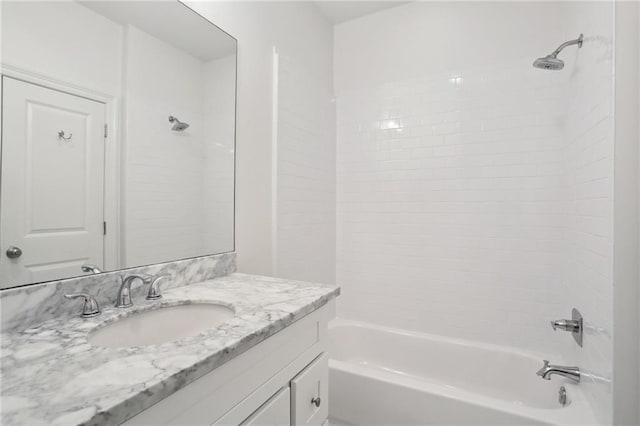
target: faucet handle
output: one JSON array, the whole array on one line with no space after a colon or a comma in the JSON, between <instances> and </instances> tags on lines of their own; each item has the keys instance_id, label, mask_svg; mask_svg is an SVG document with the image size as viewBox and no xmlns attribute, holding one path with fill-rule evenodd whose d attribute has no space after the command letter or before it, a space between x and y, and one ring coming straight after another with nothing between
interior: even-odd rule
<instances>
[{"instance_id":1,"label":"faucet handle","mask_svg":"<svg viewBox=\"0 0 640 426\"><path fill-rule=\"evenodd\" d=\"M64 297L68 299L83 298L84 303L82 309L81 317L86 318L94 317L100 314L100 311L98 303L94 297L88 294L84 293L74 293L70 294L65 294Z\"/></svg>"},{"instance_id":2,"label":"faucet handle","mask_svg":"<svg viewBox=\"0 0 640 426\"><path fill-rule=\"evenodd\" d=\"M562 319L560 320L551 321L551 324L554 331L558 329L566 331L574 332L578 332L580 329L580 325L579 321L573 320Z\"/></svg>"},{"instance_id":3,"label":"faucet handle","mask_svg":"<svg viewBox=\"0 0 640 426\"><path fill-rule=\"evenodd\" d=\"M558 329L572 333L572 335L577 344L581 347L583 346L583 336L584 332L583 319L582 315L576 308L572 308L572 319L561 319L550 322L554 331Z\"/></svg>"},{"instance_id":4,"label":"faucet handle","mask_svg":"<svg viewBox=\"0 0 640 426\"><path fill-rule=\"evenodd\" d=\"M159 283L165 279L172 276L169 274L164 274L153 277L146 299L149 300L154 300L162 298Z\"/></svg>"}]
</instances>

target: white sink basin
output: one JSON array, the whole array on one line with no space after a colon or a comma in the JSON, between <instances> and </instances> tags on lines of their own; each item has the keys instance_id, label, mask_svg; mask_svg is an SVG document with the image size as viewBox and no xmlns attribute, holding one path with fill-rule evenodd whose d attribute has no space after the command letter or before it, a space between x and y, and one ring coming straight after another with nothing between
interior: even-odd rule
<instances>
[{"instance_id":1,"label":"white sink basin","mask_svg":"<svg viewBox=\"0 0 640 426\"><path fill-rule=\"evenodd\" d=\"M95 346L112 347L122 347L154 345L193 336L205 330L213 328L235 315L233 309L219 304L202 304L189 304L166 307L133 315L114 322L98 330L89 336L89 342Z\"/></svg>"}]
</instances>

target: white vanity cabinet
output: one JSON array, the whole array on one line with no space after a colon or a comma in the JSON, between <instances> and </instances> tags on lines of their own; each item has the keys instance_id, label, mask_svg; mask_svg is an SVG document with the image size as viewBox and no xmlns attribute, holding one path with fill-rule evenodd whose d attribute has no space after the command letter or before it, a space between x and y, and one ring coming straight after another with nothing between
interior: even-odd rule
<instances>
[{"instance_id":1,"label":"white vanity cabinet","mask_svg":"<svg viewBox=\"0 0 640 426\"><path fill-rule=\"evenodd\" d=\"M327 330L328 321L335 316L335 301L331 302L237 356L125 422L126 426L145 425L279 425L320 425L326 422L328 415L328 375Z\"/></svg>"},{"instance_id":2,"label":"white vanity cabinet","mask_svg":"<svg viewBox=\"0 0 640 426\"><path fill-rule=\"evenodd\" d=\"M291 425L291 393L289 387L285 387L254 412L251 416L241 423L241 426L247 426L251 425L255 426L260 425Z\"/></svg>"}]
</instances>

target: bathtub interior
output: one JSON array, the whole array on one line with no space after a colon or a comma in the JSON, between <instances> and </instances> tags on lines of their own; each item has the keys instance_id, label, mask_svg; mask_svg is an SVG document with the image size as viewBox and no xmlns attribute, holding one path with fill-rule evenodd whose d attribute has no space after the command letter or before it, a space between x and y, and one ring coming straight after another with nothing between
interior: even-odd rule
<instances>
[{"instance_id":1,"label":"bathtub interior","mask_svg":"<svg viewBox=\"0 0 640 426\"><path fill-rule=\"evenodd\" d=\"M429 383L439 385L448 389L469 392L498 399L514 405L553 410L564 408L557 399L560 386L568 388L569 402L575 393L575 385L566 379L556 378L551 381L543 380L535 374L542 364L542 359L520 352L505 348L431 335L421 334L368 325L363 323L337 320L330 325L330 351L332 359L388 372L414 379L426 379Z\"/></svg>"},{"instance_id":2,"label":"bathtub interior","mask_svg":"<svg viewBox=\"0 0 640 426\"><path fill-rule=\"evenodd\" d=\"M517 426L553 425L558 423L516 412L510 412L489 404L484 404L465 397L458 398L442 393L424 391L415 380L408 378L400 380L389 380L390 374L361 374L367 368L338 361L330 361L329 402L330 423L341 425L387 425L408 426L412 425L483 426ZM557 410L546 410L552 412Z\"/></svg>"},{"instance_id":3,"label":"bathtub interior","mask_svg":"<svg viewBox=\"0 0 640 426\"><path fill-rule=\"evenodd\" d=\"M456 396L450 394L426 390L415 380L406 377L401 380L388 380L391 375L383 373L378 374L374 369L362 375L366 367L349 365L340 361L330 363L329 384L329 415L332 423L348 425L387 425L408 426L412 425L431 426L441 425L488 426L515 426L554 425L561 424L530 413L513 410L505 410L497 406L460 395ZM563 410L543 410L552 413L560 412Z\"/></svg>"}]
</instances>

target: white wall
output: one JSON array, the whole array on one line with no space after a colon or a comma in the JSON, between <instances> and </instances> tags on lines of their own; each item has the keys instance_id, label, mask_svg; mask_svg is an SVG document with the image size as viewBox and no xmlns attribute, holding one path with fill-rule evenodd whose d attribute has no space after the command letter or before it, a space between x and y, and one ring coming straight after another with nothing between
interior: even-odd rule
<instances>
[{"instance_id":1,"label":"white wall","mask_svg":"<svg viewBox=\"0 0 640 426\"><path fill-rule=\"evenodd\" d=\"M272 88L273 46L285 52L305 69L315 71L316 75L329 80L324 86L331 87L332 69L332 26L321 16L314 4L303 2L194 2L187 2L192 8L238 39L238 79L236 161L236 247L239 270L250 273L272 274L275 254L273 250L274 237L272 208L275 201L272 192L271 136L272 130Z\"/></svg>"},{"instance_id":2,"label":"white wall","mask_svg":"<svg viewBox=\"0 0 640 426\"><path fill-rule=\"evenodd\" d=\"M56 2L38 1L32 2L11 1L0 3L2 9L1 42L1 64L11 66L55 80L108 95L114 96L120 92L122 57L121 53L123 30L121 26L74 2ZM25 32L31 36L25 37Z\"/></svg>"},{"instance_id":3,"label":"white wall","mask_svg":"<svg viewBox=\"0 0 640 426\"><path fill-rule=\"evenodd\" d=\"M336 211L336 178L335 107L331 83L325 76L318 76L315 71L307 68L280 50L277 54L277 91L276 95L277 113L275 139L278 153L275 166L275 192L276 211L274 258L274 274L282 277L329 283L335 283Z\"/></svg>"},{"instance_id":4,"label":"white wall","mask_svg":"<svg viewBox=\"0 0 640 426\"><path fill-rule=\"evenodd\" d=\"M615 219L614 234L615 238L614 253L615 257L614 280L614 376L613 389L614 425L636 425L640 423L640 415L637 403L640 397L639 332L639 319L640 295L638 291L640 271L638 244L638 235L640 218L638 205L640 184L638 171L640 150L640 85L637 78L640 73L640 8L636 2L619 2L616 6L615 62L616 74L615 109Z\"/></svg>"},{"instance_id":5,"label":"white wall","mask_svg":"<svg viewBox=\"0 0 640 426\"><path fill-rule=\"evenodd\" d=\"M612 9L612 3L413 3L336 26L335 37L335 79L338 127L338 214L337 281L343 288L338 315L404 328L507 345L546 353L553 362L565 362L586 369L585 387L600 421L611 423L613 224ZM582 310L590 329L581 352L566 333L552 332L548 320L569 317L572 305ZM576 38L583 31L587 39L582 50L572 47L561 53L567 67L561 72L547 72L530 67L534 59L547 54L565 40Z\"/></svg>"}]
</instances>

